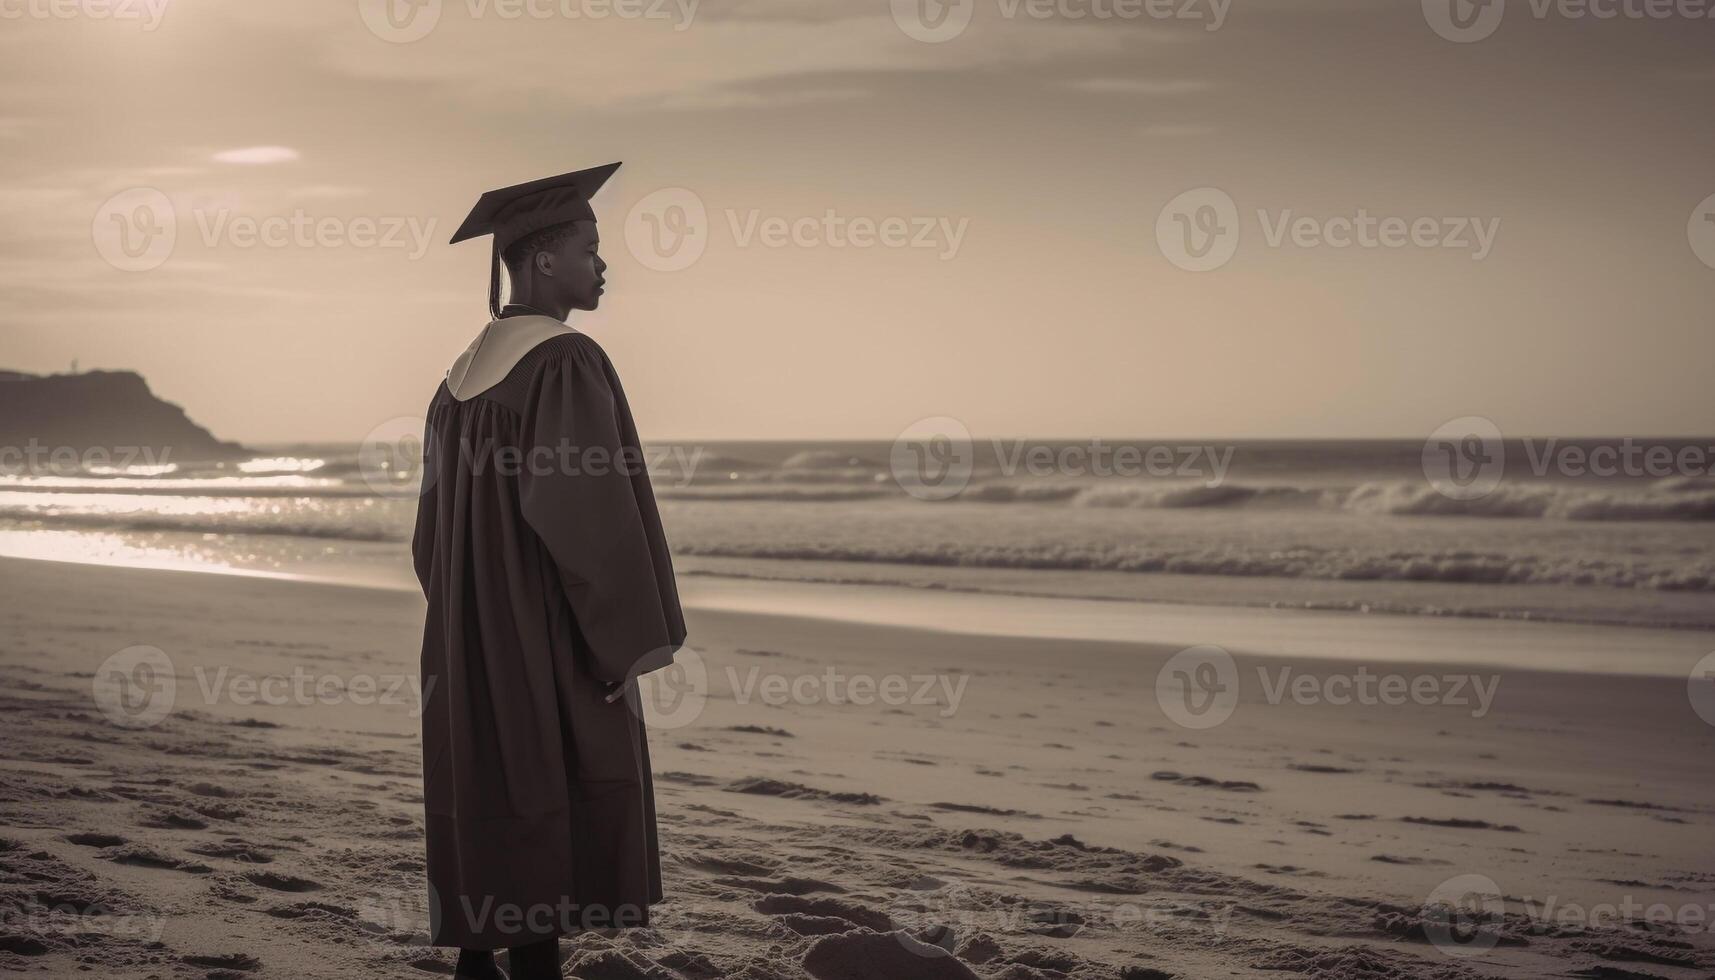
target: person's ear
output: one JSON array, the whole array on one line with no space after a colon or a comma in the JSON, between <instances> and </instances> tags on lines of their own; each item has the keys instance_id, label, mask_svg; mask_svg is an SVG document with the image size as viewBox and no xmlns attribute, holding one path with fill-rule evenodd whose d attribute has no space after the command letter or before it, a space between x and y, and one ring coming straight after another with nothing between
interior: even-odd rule
<instances>
[{"instance_id":1,"label":"person's ear","mask_svg":"<svg viewBox=\"0 0 1715 980\"><path fill-rule=\"evenodd\" d=\"M553 275L554 256L549 250L537 250L534 256L535 269L539 275L550 277Z\"/></svg>"}]
</instances>

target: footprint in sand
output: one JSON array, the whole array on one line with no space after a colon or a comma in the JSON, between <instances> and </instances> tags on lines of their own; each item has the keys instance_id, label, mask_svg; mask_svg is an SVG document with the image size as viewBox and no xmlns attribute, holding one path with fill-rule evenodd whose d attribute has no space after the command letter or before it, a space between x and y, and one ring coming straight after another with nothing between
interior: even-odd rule
<instances>
[{"instance_id":1,"label":"footprint in sand","mask_svg":"<svg viewBox=\"0 0 1715 980\"><path fill-rule=\"evenodd\" d=\"M777 879L738 877L715 878L713 883L724 886L768 894L780 894L801 896L818 892L844 893L847 889L836 884L815 879L792 877Z\"/></svg>"},{"instance_id":2,"label":"footprint in sand","mask_svg":"<svg viewBox=\"0 0 1715 980\"><path fill-rule=\"evenodd\" d=\"M820 917L841 919L853 925L881 931L888 931L892 925L891 918L884 912L855 903L833 898L806 898L795 895L767 895L753 903L752 908L758 912L770 915L799 914Z\"/></svg>"},{"instance_id":3,"label":"footprint in sand","mask_svg":"<svg viewBox=\"0 0 1715 980\"><path fill-rule=\"evenodd\" d=\"M1516 825L1491 823L1485 820L1460 818L1432 818L1408 816L1399 819L1404 823L1453 829L1486 830L1514 833L1518 833L1522 830Z\"/></svg>"},{"instance_id":4,"label":"footprint in sand","mask_svg":"<svg viewBox=\"0 0 1715 980\"><path fill-rule=\"evenodd\" d=\"M190 804L190 808L199 815L213 820L230 821L239 819L246 815L246 811L236 806L219 802L198 802Z\"/></svg>"},{"instance_id":5,"label":"footprint in sand","mask_svg":"<svg viewBox=\"0 0 1715 980\"><path fill-rule=\"evenodd\" d=\"M1265 863L1258 863L1251 866L1268 874L1296 877L1304 877L1319 878L1328 877L1326 872L1289 865L1273 865Z\"/></svg>"},{"instance_id":6,"label":"footprint in sand","mask_svg":"<svg viewBox=\"0 0 1715 980\"><path fill-rule=\"evenodd\" d=\"M43 956L50 952L50 948L39 940L30 937L0 932L0 952L29 957Z\"/></svg>"},{"instance_id":7,"label":"footprint in sand","mask_svg":"<svg viewBox=\"0 0 1715 980\"><path fill-rule=\"evenodd\" d=\"M933 802L926 805L932 809L962 813L968 813L999 817L1016 817L1032 819L1043 819L1040 815L1025 811L993 807L984 805L949 802Z\"/></svg>"},{"instance_id":8,"label":"footprint in sand","mask_svg":"<svg viewBox=\"0 0 1715 980\"><path fill-rule=\"evenodd\" d=\"M269 864L274 860L272 856L261 848L238 839L229 839L222 842L200 844L187 848L190 852L202 856L228 859L248 864Z\"/></svg>"},{"instance_id":9,"label":"footprint in sand","mask_svg":"<svg viewBox=\"0 0 1715 980\"><path fill-rule=\"evenodd\" d=\"M303 902L290 905L264 909L265 914L273 917L285 919L296 919L310 917L330 917L342 920L350 920L358 918L359 914L356 910L342 906L319 902Z\"/></svg>"},{"instance_id":10,"label":"footprint in sand","mask_svg":"<svg viewBox=\"0 0 1715 980\"><path fill-rule=\"evenodd\" d=\"M214 869L205 864L185 861L141 845L128 845L122 849L103 856L108 860L121 865L162 870L171 870L194 874L211 874Z\"/></svg>"},{"instance_id":11,"label":"footprint in sand","mask_svg":"<svg viewBox=\"0 0 1715 980\"><path fill-rule=\"evenodd\" d=\"M1223 780L1197 775L1188 775L1166 770L1152 773L1151 778L1156 781L1169 782L1184 786L1215 789L1233 792L1258 792L1262 788L1255 782L1239 780Z\"/></svg>"},{"instance_id":12,"label":"footprint in sand","mask_svg":"<svg viewBox=\"0 0 1715 980\"><path fill-rule=\"evenodd\" d=\"M321 890L323 886L318 882L285 874L268 871L247 872L241 876L246 880L261 887L277 891L298 893Z\"/></svg>"},{"instance_id":13,"label":"footprint in sand","mask_svg":"<svg viewBox=\"0 0 1715 980\"><path fill-rule=\"evenodd\" d=\"M773 864L741 859L726 859L707 857L692 857L684 859L685 864L696 869L716 874L735 875L767 875L775 872Z\"/></svg>"},{"instance_id":14,"label":"footprint in sand","mask_svg":"<svg viewBox=\"0 0 1715 980\"><path fill-rule=\"evenodd\" d=\"M176 811L153 811L145 814L137 826L153 829L177 829L200 830L207 829L208 824L203 820Z\"/></svg>"},{"instance_id":15,"label":"footprint in sand","mask_svg":"<svg viewBox=\"0 0 1715 980\"><path fill-rule=\"evenodd\" d=\"M1371 855L1370 861L1381 863L1408 866L1451 865L1451 861L1440 859L1415 856L1403 856L1384 854Z\"/></svg>"},{"instance_id":16,"label":"footprint in sand","mask_svg":"<svg viewBox=\"0 0 1715 980\"><path fill-rule=\"evenodd\" d=\"M128 842L126 838L117 835L95 832L85 832L66 835L64 839L76 845L97 848L104 848L117 846Z\"/></svg>"},{"instance_id":17,"label":"footprint in sand","mask_svg":"<svg viewBox=\"0 0 1715 980\"><path fill-rule=\"evenodd\" d=\"M186 955L181 957L181 961L189 965L216 970L247 972L259 970L263 962L252 955L241 953L213 955Z\"/></svg>"},{"instance_id":18,"label":"footprint in sand","mask_svg":"<svg viewBox=\"0 0 1715 980\"><path fill-rule=\"evenodd\" d=\"M841 934L854 928L851 922L843 918L790 913L778 917L781 924L796 934L804 936L819 936Z\"/></svg>"}]
</instances>

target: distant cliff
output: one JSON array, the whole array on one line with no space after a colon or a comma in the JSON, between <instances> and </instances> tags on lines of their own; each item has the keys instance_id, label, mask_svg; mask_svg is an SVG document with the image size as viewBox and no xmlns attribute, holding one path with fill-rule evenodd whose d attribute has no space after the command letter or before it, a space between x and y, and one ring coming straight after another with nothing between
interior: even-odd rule
<instances>
[{"instance_id":1,"label":"distant cliff","mask_svg":"<svg viewBox=\"0 0 1715 980\"><path fill-rule=\"evenodd\" d=\"M235 458L249 455L240 444L220 440L190 420L182 408L157 398L139 374L127 371L99 371L41 376L12 371L0 371L0 467L27 466L60 466L69 453L82 462L108 462L97 457L110 453L113 465ZM49 458L60 453L60 462Z\"/></svg>"}]
</instances>

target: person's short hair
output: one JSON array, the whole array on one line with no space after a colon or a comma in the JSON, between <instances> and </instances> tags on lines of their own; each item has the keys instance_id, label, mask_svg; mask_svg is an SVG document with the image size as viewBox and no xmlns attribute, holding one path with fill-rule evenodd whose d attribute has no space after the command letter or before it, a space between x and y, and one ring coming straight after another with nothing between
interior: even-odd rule
<instances>
[{"instance_id":1,"label":"person's short hair","mask_svg":"<svg viewBox=\"0 0 1715 980\"><path fill-rule=\"evenodd\" d=\"M528 264L528 260L538 251L556 249L576 233L579 222L573 221L550 226L527 235L507 247L501 255L509 276L515 282L522 276Z\"/></svg>"}]
</instances>

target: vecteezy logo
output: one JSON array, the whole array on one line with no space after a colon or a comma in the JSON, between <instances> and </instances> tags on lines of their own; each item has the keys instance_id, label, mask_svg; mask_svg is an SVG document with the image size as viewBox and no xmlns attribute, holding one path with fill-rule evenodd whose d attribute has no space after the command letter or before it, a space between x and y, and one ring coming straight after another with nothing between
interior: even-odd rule
<instances>
[{"instance_id":1,"label":"vecteezy logo","mask_svg":"<svg viewBox=\"0 0 1715 980\"><path fill-rule=\"evenodd\" d=\"M152 646L130 646L109 656L96 671L92 683L92 693L97 706L108 719L118 725L130 728L151 727L166 718L174 706L177 680L172 660L160 649Z\"/></svg>"},{"instance_id":2,"label":"vecteezy logo","mask_svg":"<svg viewBox=\"0 0 1715 980\"><path fill-rule=\"evenodd\" d=\"M1453 500L1474 500L1486 496L1499 486L1504 472L1505 449L1500 430L1495 423L1484 417L1468 416L1452 420L1439 427L1426 441L1422 451L1422 468L1425 476L1435 491Z\"/></svg>"},{"instance_id":3,"label":"vecteezy logo","mask_svg":"<svg viewBox=\"0 0 1715 980\"><path fill-rule=\"evenodd\" d=\"M100 256L116 269L129 272L147 271L159 267L170 257L176 244L177 224L175 209L165 194L153 188L132 188L109 197L97 210L92 225L92 239Z\"/></svg>"},{"instance_id":4,"label":"vecteezy logo","mask_svg":"<svg viewBox=\"0 0 1715 980\"><path fill-rule=\"evenodd\" d=\"M1715 193L1701 201L1693 211L1688 224L1688 239L1693 251L1702 262L1711 268L1715 268Z\"/></svg>"},{"instance_id":5,"label":"vecteezy logo","mask_svg":"<svg viewBox=\"0 0 1715 980\"><path fill-rule=\"evenodd\" d=\"M1498 930L1504 918L1504 900L1497 883L1481 874L1463 874L1444 881L1431 892L1421 910L1425 934L1436 948L1452 957L1467 957L1480 954L1494 947L1500 938Z\"/></svg>"},{"instance_id":6,"label":"vecteezy logo","mask_svg":"<svg viewBox=\"0 0 1715 980\"><path fill-rule=\"evenodd\" d=\"M1176 266L1187 271L1204 272L1219 268L1232 259L1239 245L1240 233L1238 210L1233 198L1218 188L1203 187L1181 193L1162 208L1156 223L1156 238L1163 255Z\"/></svg>"},{"instance_id":7,"label":"vecteezy logo","mask_svg":"<svg viewBox=\"0 0 1715 980\"><path fill-rule=\"evenodd\" d=\"M1715 652L1711 652L1699 661L1692 670L1687 681L1687 694L1693 710L1707 724L1715 727Z\"/></svg>"},{"instance_id":8,"label":"vecteezy logo","mask_svg":"<svg viewBox=\"0 0 1715 980\"><path fill-rule=\"evenodd\" d=\"M690 647L680 647L668 666L638 675L634 672L633 679L637 681L635 698L628 692L625 699L651 729L678 729L694 723L701 715L707 703L709 686L707 668L703 657ZM640 662L640 669L648 666L650 658L646 657Z\"/></svg>"},{"instance_id":9,"label":"vecteezy logo","mask_svg":"<svg viewBox=\"0 0 1715 980\"><path fill-rule=\"evenodd\" d=\"M1457 43L1470 43L1486 39L1498 29L1504 16L1505 0L1422 0L1422 9L1427 23L1443 39Z\"/></svg>"},{"instance_id":10,"label":"vecteezy logo","mask_svg":"<svg viewBox=\"0 0 1715 980\"><path fill-rule=\"evenodd\" d=\"M701 198L689 189L674 187L655 191L639 201L628 214L624 228L627 245L633 256L646 267L655 271L672 272L687 268L699 259L707 246L709 227L706 208Z\"/></svg>"},{"instance_id":11,"label":"vecteezy logo","mask_svg":"<svg viewBox=\"0 0 1715 980\"><path fill-rule=\"evenodd\" d=\"M944 500L959 494L969 482L973 468L974 454L970 432L960 420L949 417L929 417L914 422L897 436L890 451L889 463L893 478L903 490L913 497L923 500Z\"/></svg>"},{"instance_id":12,"label":"vecteezy logo","mask_svg":"<svg viewBox=\"0 0 1715 980\"><path fill-rule=\"evenodd\" d=\"M360 16L372 34L389 43L409 43L425 37L436 28L442 11L442 0L357 0Z\"/></svg>"},{"instance_id":13,"label":"vecteezy logo","mask_svg":"<svg viewBox=\"0 0 1715 980\"><path fill-rule=\"evenodd\" d=\"M430 445L424 441L428 428L424 419L412 417L396 417L380 424L369 432L359 447L358 456L359 471L368 487L379 495L403 498L420 496L432 489L439 473L439 467L429 460Z\"/></svg>"},{"instance_id":14,"label":"vecteezy logo","mask_svg":"<svg viewBox=\"0 0 1715 980\"><path fill-rule=\"evenodd\" d=\"M1155 687L1158 704L1171 720L1183 727L1198 730L1215 727L1230 718L1237 706L1239 697L1239 676L1237 664L1229 653L1220 647L1201 645L1181 650L1165 662L1158 672Z\"/></svg>"},{"instance_id":15,"label":"vecteezy logo","mask_svg":"<svg viewBox=\"0 0 1715 980\"><path fill-rule=\"evenodd\" d=\"M375 886L359 896L355 904L359 931L395 949L401 943L408 946L426 946L439 931L441 909L437 891L431 882L424 890L422 882L395 887L385 884Z\"/></svg>"},{"instance_id":16,"label":"vecteezy logo","mask_svg":"<svg viewBox=\"0 0 1715 980\"><path fill-rule=\"evenodd\" d=\"M926 43L941 43L957 37L968 27L975 9L975 0L892 0L891 9L895 23L909 38Z\"/></svg>"}]
</instances>

